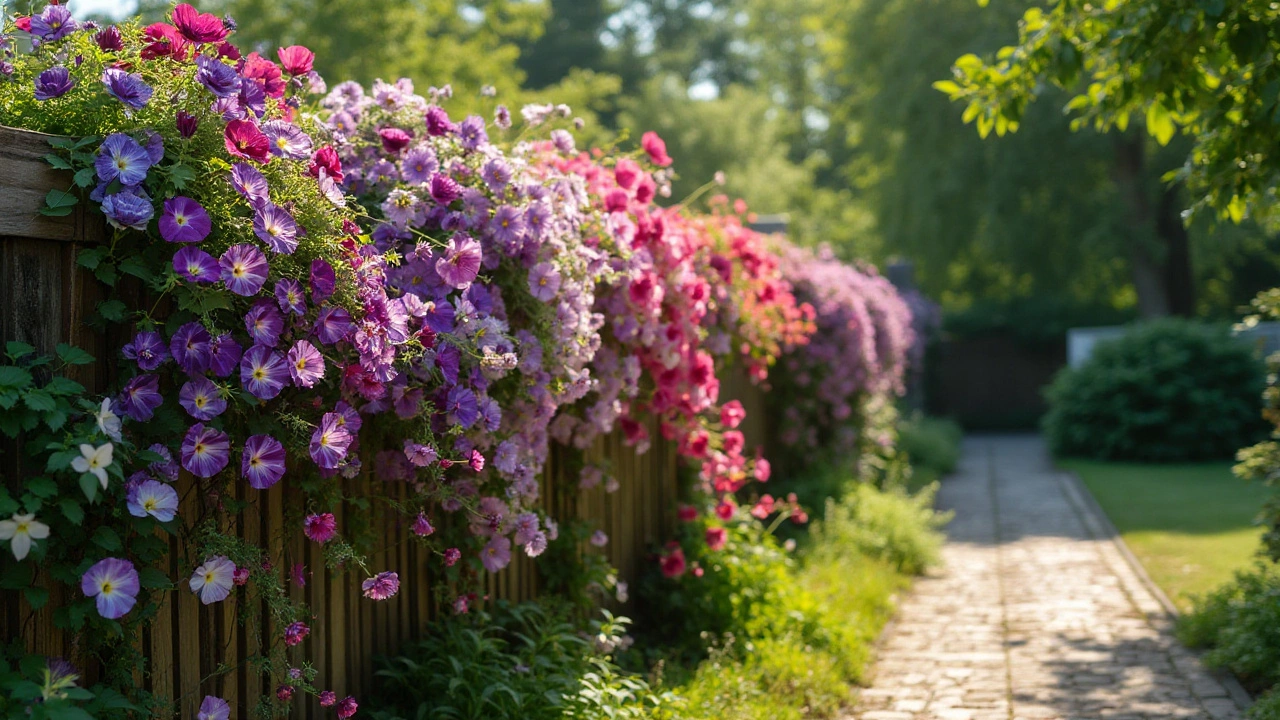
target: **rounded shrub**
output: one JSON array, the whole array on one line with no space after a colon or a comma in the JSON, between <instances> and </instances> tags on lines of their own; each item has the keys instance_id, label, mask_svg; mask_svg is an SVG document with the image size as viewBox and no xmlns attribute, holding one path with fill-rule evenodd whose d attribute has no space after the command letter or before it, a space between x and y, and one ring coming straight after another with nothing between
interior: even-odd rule
<instances>
[{"instance_id":1,"label":"rounded shrub","mask_svg":"<svg viewBox=\"0 0 1280 720\"><path fill-rule=\"evenodd\" d=\"M1099 344L1086 364L1059 372L1046 392L1050 407L1043 424L1051 446L1056 454L1096 458L1167 462L1229 458L1239 448L1256 441L1264 430L1259 408L1265 378L1263 364L1249 345L1230 336L1226 327L1172 319L1138 325L1119 339Z\"/></svg>"}]
</instances>

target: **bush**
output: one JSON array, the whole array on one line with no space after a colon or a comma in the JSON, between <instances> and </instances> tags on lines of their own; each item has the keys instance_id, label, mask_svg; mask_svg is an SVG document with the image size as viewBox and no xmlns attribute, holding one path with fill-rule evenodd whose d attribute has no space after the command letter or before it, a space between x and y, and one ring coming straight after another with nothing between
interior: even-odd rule
<instances>
[{"instance_id":1,"label":"bush","mask_svg":"<svg viewBox=\"0 0 1280 720\"><path fill-rule=\"evenodd\" d=\"M1264 386L1264 367L1247 345L1230 337L1226 328L1170 319L1137 326L1120 339L1099 344L1091 358L1082 366L1061 371L1046 392L1050 407L1043 424L1054 453L1093 458L1169 462L1230 458L1238 448L1256 441L1261 433L1260 396Z\"/></svg>"},{"instance_id":2,"label":"bush","mask_svg":"<svg viewBox=\"0 0 1280 720\"><path fill-rule=\"evenodd\" d=\"M1197 600L1194 612L1183 618L1178 627L1179 637L1189 646L1209 649L1204 659L1210 666L1226 668L1235 674L1245 686L1256 692L1275 686L1280 680L1280 569L1273 565L1260 563L1251 570L1238 572L1233 581Z\"/></svg>"},{"instance_id":3,"label":"bush","mask_svg":"<svg viewBox=\"0 0 1280 720\"><path fill-rule=\"evenodd\" d=\"M902 489L879 490L867 484L858 484L842 501L829 500L826 507L825 518L811 529L815 555L846 552L845 548L853 549L869 557L882 560L899 571L908 574L919 574L939 561L943 537L939 530L951 518L951 513L938 513L932 508L937 489L936 482L912 496Z\"/></svg>"},{"instance_id":4,"label":"bush","mask_svg":"<svg viewBox=\"0 0 1280 720\"><path fill-rule=\"evenodd\" d=\"M913 479L924 479L926 484L955 470L960 454L960 445L963 435L963 429L952 420L917 415L907 421L900 424L898 449L907 455L912 469Z\"/></svg>"},{"instance_id":5,"label":"bush","mask_svg":"<svg viewBox=\"0 0 1280 720\"><path fill-rule=\"evenodd\" d=\"M381 659L376 690L368 699L377 718L520 720L663 718L675 698L654 692L643 678L624 673L613 663L611 652L630 641L622 635L629 620L608 615L586 628L577 628L558 607L536 603L514 605L499 603L494 612L449 618L433 624L427 636L405 647L399 657Z\"/></svg>"}]
</instances>

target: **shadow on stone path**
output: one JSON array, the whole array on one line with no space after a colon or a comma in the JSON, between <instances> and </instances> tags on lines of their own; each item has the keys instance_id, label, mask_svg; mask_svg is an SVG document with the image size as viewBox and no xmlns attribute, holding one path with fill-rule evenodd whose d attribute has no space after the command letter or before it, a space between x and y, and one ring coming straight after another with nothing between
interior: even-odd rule
<instances>
[{"instance_id":1,"label":"shadow on stone path","mask_svg":"<svg viewBox=\"0 0 1280 720\"><path fill-rule=\"evenodd\" d=\"M1163 718L1228 719L1244 715L1225 687L1177 642L1162 606L1124 558L1072 478L1052 468L1042 441L1035 435L967 438L959 471L943 482L938 504L955 512L944 551L945 567L916 583L883 639L870 688L862 690L852 718L872 720L1156 719Z\"/></svg>"}]
</instances>

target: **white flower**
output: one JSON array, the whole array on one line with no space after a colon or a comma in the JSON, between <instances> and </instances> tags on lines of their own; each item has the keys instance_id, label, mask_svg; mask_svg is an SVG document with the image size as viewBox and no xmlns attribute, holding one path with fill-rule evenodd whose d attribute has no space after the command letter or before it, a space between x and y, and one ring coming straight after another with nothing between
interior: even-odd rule
<instances>
[{"instance_id":1,"label":"white flower","mask_svg":"<svg viewBox=\"0 0 1280 720\"><path fill-rule=\"evenodd\" d=\"M109 439L118 442L122 441L121 432L121 420L112 410L112 400L109 398L104 398L100 409L95 417L99 428Z\"/></svg>"},{"instance_id":2,"label":"white flower","mask_svg":"<svg viewBox=\"0 0 1280 720\"><path fill-rule=\"evenodd\" d=\"M10 520L0 521L0 541L11 540L11 549L16 559L20 561L26 557L31 547L32 541L46 539L49 535L50 531L48 526L35 520L34 514L14 514Z\"/></svg>"},{"instance_id":3,"label":"white flower","mask_svg":"<svg viewBox=\"0 0 1280 720\"><path fill-rule=\"evenodd\" d=\"M91 444L81 444L79 448L82 456L71 461L72 468L78 472L89 472L98 478L103 488L107 489L108 483L107 468L112 464L113 446L110 442L95 449Z\"/></svg>"}]
</instances>

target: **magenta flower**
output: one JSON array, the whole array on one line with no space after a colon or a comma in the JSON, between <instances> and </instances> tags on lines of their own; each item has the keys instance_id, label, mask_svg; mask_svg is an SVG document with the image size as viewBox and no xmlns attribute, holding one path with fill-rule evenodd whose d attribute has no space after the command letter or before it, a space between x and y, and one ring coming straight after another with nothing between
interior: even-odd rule
<instances>
[{"instance_id":1,"label":"magenta flower","mask_svg":"<svg viewBox=\"0 0 1280 720\"><path fill-rule=\"evenodd\" d=\"M300 128L292 123L282 120L269 120L262 124L261 129L270 141L270 153L287 159L302 160L310 159L313 147L311 138Z\"/></svg>"},{"instance_id":2,"label":"magenta flower","mask_svg":"<svg viewBox=\"0 0 1280 720\"><path fill-rule=\"evenodd\" d=\"M271 250L279 254L290 254L294 252L297 246L298 227L292 216L285 210L276 205L269 203L264 203L259 209L254 218L254 231L258 238L265 242Z\"/></svg>"},{"instance_id":3,"label":"magenta flower","mask_svg":"<svg viewBox=\"0 0 1280 720\"><path fill-rule=\"evenodd\" d=\"M303 640L310 633L310 629L304 622L296 621L287 626L284 635L284 639L285 645L291 647L300 644Z\"/></svg>"},{"instance_id":4,"label":"magenta flower","mask_svg":"<svg viewBox=\"0 0 1280 720\"><path fill-rule=\"evenodd\" d=\"M176 196L165 201L163 213L158 223L160 234L165 241L176 243L191 243L203 241L211 231L211 221L204 209L197 201L185 196Z\"/></svg>"},{"instance_id":5,"label":"magenta flower","mask_svg":"<svg viewBox=\"0 0 1280 720\"><path fill-rule=\"evenodd\" d=\"M229 460L229 440L226 434L214 428L207 428L201 422L190 427L185 435L181 447L181 458L183 467L197 476L205 478L211 477L225 468Z\"/></svg>"},{"instance_id":6,"label":"magenta flower","mask_svg":"<svg viewBox=\"0 0 1280 720\"><path fill-rule=\"evenodd\" d=\"M211 13L200 13L190 4L183 3L176 6L172 12L172 18L173 24L182 37L195 44L218 43L226 39L229 33L222 20Z\"/></svg>"},{"instance_id":7,"label":"magenta flower","mask_svg":"<svg viewBox=\"0 0 1280 720\"><path fill-rule=\"evenodd\" d=\"M608 544L609 538L602 530L596 530L589 539L589 541L593 546L602 548Z\"/></svg>"},{"instance_id":8,"label":"magenta flower","mask_svg":"<svg viewBox=\"0 0 1280 720\"><path fill-rule=\"evenodd\" d=\"M432 178L430 186L430 193L433 200L442 207L446 207L461 196L462 190L458 183L448 176L442 173L437 173Z\"/></svg>"},{"instance_id":9,"label":"magenta flower","mask_svg":"<svg viewBox=\"0 0 1280 720\"><path fill-rule=\"evenodd\" d=\"M313 513L306 516L303 523L303 531L305 536L316 543L323 544L332 539L336 533L336 519L332 513L325 513L317 514Z\"/></svg>"},{"instance_id":10,"label":"magenta flower","mask_svg":"<svg viewBox=\"0 0 1280 720\"><path fill-rule=\"evenodd\" d=\"M665 143L657 133L651 131L643 134L642 139L642 146L649 158L651 162L660 167L665 167L671 164L672 160L667 154Z\"/></svg>"},{"instance_id":11,"label":"magenta flower","mask_svg":"<svg viewBox=\"0 0 1280 720\"><path fill-rule=\"evenodd\" d=\"M229 377L238 366L242 353L242 347L233 338L230 333L224 333L213 340L210 347L211 351L211 370L218 377Z\"/></svg>"},{"instance_id":12,"label":"magenta flower","mask_svg":"<svg viewBox=\"0 0 1280 720\"><path fill-rule=\"evenodd\" d=\"M176 252L173 261L173 269L181 276L189 282L204 283L214 283L220 279L220 270L217 260L208 253L193 246L185 246Z\"/></svg>"},{"instance_id":13,"label":"magenta flower","mask_svg":"<svg viewBox=\"0 0 1280 720\"><path fill-rule=\"evenodd\" d=\"M259 399L268 400L276 397L288 385L290 372L282 355L265 346L255 345L242 356L240 364L242 386L247 391Z\"/></svg>"},{"instance_id":14,"label":"magenta flower","mask_svg":"<svg viewBox=\"0 0 1280 720\"><path fill-rule=\"evenodd\" d=\"M245 327L255 344L273 348L278 345L280 336L284 329L284 319L280 312L266 299L256 302L245 315Z\"/></svg>"},{"instance_id":15,"label":"magenta flower","mask_svg":"<svg viewBox=\"0 0 1280 720\"><path fill-rule=\"evenodd\" d=\"M435 270L444 282L455 288L463 288L471 283L477 276L481 265L482 251L480 244L465 233L455 233L451 238L443 256L436 260Z\"/></svg>"},{"instance_id":16,"label":"magenta flower","mask_svg":"<svg viewBox=\"0 0 1280 720\"><path fill-rule=\"evenodd\" d=\"M295 563L291 569L291 578L295 585L299 587L305 587L307 583L306 576L306 566L301 563Z\"/></svg>"},{"instance_id":17,"label":"magenta flower","mask_svg":"<svg viewBox=\"0 0 1280 720\"><path fill-rule=\"evenodd\" d=\"M206 372L211 366L212 358L211 337L206 329L198 322L189 322L179 327L170 340L170 352L175 360L187 374L196 375Z\"/></svg>"},{"instance_id":18,"label":"magenta flower","mask_svg":"<svg viewBox=\"0 0 1280 720\"><path fill-rule=\"evenodd\" d=\"M296 45L277 49L277 53L282 69L291 75L305 75L313 70L314 52L303 46Z\"/></svg>"},{"instance_id":19,"label":"magenta flower","mask_svg":"<svg viewBox=\"0 0 1280 720\"><path fill-rule=\"evenodd\" d=\"M302 286L298 281L286 278L277 282L275 288L275 295L281 311L286 313L291 312L298 315L304 315L306 311L306 305L305 292Z\"/></svg>"},{"instance_id":20,"label":"magenta flower","mask_svg":"<svg viewBox=\"0 0 1280 720\"><path fill-rule=\"evenodd\" d=\"M34 96L36 100L45 101L59 97L67 93L74 87L75 83L68 69L62 66L54 66L40 73L35 80L35 87Z\"/></svg>"},{"instance_id":21,"label":"magenta flower","mask_svg":"<svg viewBox=\"0 0 1280 720\"><path fill-rule=\"evenodd\" d=\"M255 208L259 207L269 202L269 188L265 177L254 167L245 163L236 163L233 167L229 177L231 183L234 189Z\"/></svg>"},{"instance_id":22,"label":"magenta flower","mask_svg":"<svg viewBox=\"0 0 1280 720\"><path fill-rule=\"evenodd\" d=\"M363 581L362 588L364 596L374 600L385 600L397 594L400 586L397 572L385 571Z\"/></svg>"},{"instance_id":23,"label":"magenta flower","mask_svg":"<svg viewBox=\"0 0 1280 720\"><path fill-rule=\"evenodd\" d=\"M128 560L116 558L105 558L92 566L82 575L80 588L87 597L94 597L98 613L103 617L109 619L117 619L128 613L136 603L136 596L140 589L139 576L133 564Z\"/></svg>"},{"instance_id":24,"label":"magenta flower","mask_svg":"<svg viewBox=\"0 0 1280 720\"><path fill-rule=\"evenodd\" d=\"M196 376L183 385L179 393L179 403L193 418L203 421L210 420L225 411L227 404L218 387L211 381L203 376Z\"/></svg>"},{"instance_id":25,"label":"magenta flower","mask_svg":"<svg viewBox=\"0 0 1280 720\"><path fill-rule=\"evenodd\" d=\"M428 134L432 136L443 136L456 131L456 126L450 120L446 111L443 108L433 105L427 108L424 118L427 128Z\"/></svg>"},{"instance_id":26,"label":"magenta flower","mask_svg":"<svg viewBox=\"0 0 1280 720\"><path fill-rule=\"evenodd\" d=\"M257 294L266 282L269 266L265 257L260 250L249 244L238 244L230 247L220 258L221 278L231 292L246 297Z\"/></svg>"},{"instance_id":27,"label":"magenta flower","mask_svg":"<svg viewBox=\"0 0 1280 720\"><path fill-rule=\"evenodd\" d=\"M224 131L224 143L227 150L232 156L250 159L262 163L268 163L271 157L271 143L269 139L251 120L231 120L227 125Z\"/></svg>"},{"instance_id":28,"label":"magenta flower","mask_svg":"<svg viewBox=\"0 0 1280 720\"><path fill-rule=\"evenodd\" d=\"M154 412L163 402L163 397L159 391L159 381L156 375L148 374L142 374L131 379L122 390L119 400L125 414L133 420L139 422L150 420L154 416Z\"/></svg>"},{"instance_id":29,"label":"magenta flower","mask_svg":"<svg viewBox=\"0 0 1280 720\"><path fill-rule=\"evenodd\" d=\"M304 340L298 340L288 353L287 357L289 372L295 384L301 387L311 388L318 381L323 378L325 371L325 363L323 358L312 344Z\"/></svg>"},{"instance_id":30,"label":"magenta flower","mask_svg":"<svg viewBox=\"0 0 1280 720\"><path fill-rule=\"evenodd\" d=\"M494 535L484 547L481 552L482 563L486 570L492 573L496 573L507 566L511 559L511 544L509 539L500 535Z\"/></svg>"},{"instance_id":31,"label":"magenta flower","mask_svg":"<svg viewBox=\"0 0 1280 720\"><path fill-rule=\"evenodd\" d=\"M161 522L168 522L174 519L178 510L179 500L176 490L170 485L151 479L147 479L130 489L127 494L127 509L132 516L139 517L145 517L150 516Z\"/></svg>"},{"instance_id":32,"label":"magenta flower","mask_svg":"<svg viewBox=\"0 0 1280 720\"><path fill-rule=\"evenodd\" d=\"M420 512L417 516L412 526L412 532L416 535L422 537L428 536L434 533L434 529L425 513Z\"/></svg>"},{"instance_id":33,"label":"magenta flower","mask_svg":"<svg viewBox=\"0 0 1280 720\"><path fill-rule=\"evenodd\" d=\"M349 696L341 701L337 707L337 715L340 720L347 720L356 714L359 705L353 697Z\"/></svg>"},{"instance_id":34,"label":"magenta flower","mask_svg":"<svg viewBox=\"0 0 1280 720\"><path fill-rule=\"evenodd\" d=\"M201 704L196 720L230 720L230 707L228 702L224 699L213 696L205 696Z\"/></svg>"},{"instance_id":35,"label":"magenta flower","mask_svg":"<svg viewBox=\"0 0 1280 720\"><path fill-rule=\"evenodd\" d=\"M551 262L540 262L529 270L528 284L531 293L537 299L544 302L549 302L554 299L559 290L561 282L561 277L559 272Z\"/></svg>"},{"instance_id":36,"label":"magenta flower","mask_svg":"<svg viewBox=\"0 0 1280 720\"><path fill-rule=\"evenodd\" d=\"M456 548L447 548L443 554L443 561L446 567L450 567L457 563L461 558L461 551Z\"/></svg>"},{"instance_id":37,"label":"magenta flower","mask_svg":"<svg viewBox=\"0 0 1280 720\"><path fill-rule=\"evenodd\" d=\"M153 89L146 83L139 74L132 74L117 68L107 68L102 75L102 81L108 93L133 110L137 110L146 106L153 94Z\"/></svg>"},{"instance_id":38,"label":"magenta flower","mask_svg":"<svg viewBox=\"0 0 1280 720\"><path fill-rule=\"evenodd\" d=\"M252 487L259 490L269 489L281 479L286 469L286 453L282 443L268 435L253 435L246 440L242 455L241 473Z\"/></svg>"},{"instance_id":39,"label":"magenta flower","mask_svg":"<svg viewBox=\"0 0 1280 720\"><path fill-rule=\"evenodd\" d=\"M175 117L175 125L181 137L185 139L189 139L195 135L199 125L199 117L183 110L179 110Z\"/></svg>"},{"instance_id":40,"label":"magenta flower","mask_svg":"<svg viewBox=\"0 0 1280 720\"><path fill-rule=\"evenodd\" d=\"M318 697L320 705L323 707L331 707L337 703L336 693L330 690L326 690L319 693Z\"/></svg>"},{"instance_id":41,"label":"magenta flower","mask_svg":"<svg viewBox=\"0 0 1280 720\"><path fill-rule=\"evenodd\" d=\"M480 472L485 467L485 459L478 449L473 448L470 452L468 459L468 464L474 472Z\"/></svg>"},{"instance_id":42,"label":"magenta flower","mask_svg":"<svg viewBox=\"0 0 1280 720\"><path fill-rule=\"evenodd\" d=\"M395 127L386 127L378 130L378 132L384 152L394 155L406 148L413 139L413 135L409 132L401 128Z\"/></svg>"},{"instance_id":43,"label":"magenta flower","mask_svg":"<svg viewBox=\"0 0 1280 720\"><path fill-rule=\"evenodd\" d=\"M196 568L189 581L189 586L193 593L199 594L201 602L206 605L224 600L229 596L234 583L235 564L224 556L216 555L205 559L204 563Z\"/></svg>"},{"instance_id":44,"label":"magenta flower","mask_svg":"<svg viewBox=\"0 0 1280 720\"><path fill-rule=\"evenodd\" d=\"M340 414L331 412L324 415L320 424L314 432L310 441L309 452L314 462L320 467L326 469L335 469L345 457L353 438Z\"/></svg>"}]
</instances>

